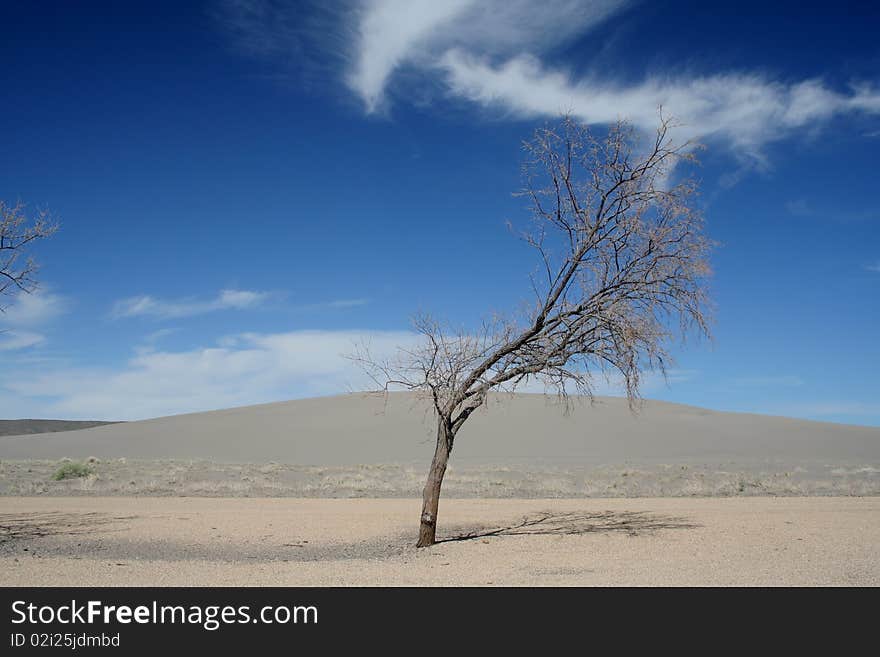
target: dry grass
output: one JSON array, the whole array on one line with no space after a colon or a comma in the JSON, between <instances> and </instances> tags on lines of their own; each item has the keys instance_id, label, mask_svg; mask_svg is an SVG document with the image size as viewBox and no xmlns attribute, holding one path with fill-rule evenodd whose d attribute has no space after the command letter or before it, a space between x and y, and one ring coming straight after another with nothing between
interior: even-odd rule
<instances>
[{"instance_id":1,"label":"dry grass","mask_svg":"<svg viewBox=\"0 0 880 657\"><path fill-rule=\"evenodd\" d=\"M0 495L33 496L97 495L102 496L286 497L329 498L381 497L386 498L419 497L427 464L380 464L349 466L308 466L277 463L259 464L221 464L204 461L146 461L113 459L89 463L90 473L82 478L52 480L60 464L54 461L0 461ZM880 467L856 463L845 467L816 464L784 467L776 466L757 467L727 464L701 464L577 467L502 464L451 466L442 493L448 498L561 498L787 496L880 496Z\"/></svg>"}]
</instances>

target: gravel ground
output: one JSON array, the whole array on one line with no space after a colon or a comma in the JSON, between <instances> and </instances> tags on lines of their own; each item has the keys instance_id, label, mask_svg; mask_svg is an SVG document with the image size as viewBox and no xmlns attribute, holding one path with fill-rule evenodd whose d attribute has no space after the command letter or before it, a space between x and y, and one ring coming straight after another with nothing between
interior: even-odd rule
<instances>
[{"instance_id":1,"label":"gravel ground","mask_svg":"<svg viewBox=\"0 0 880 657\"><path fill-rule=\"evenodd\" d=\"M412 499L61 498L0 497L0 585L23 586L48 585L573 585L880 585L880 497L589 499L446 499L441 505L441 544L420 551L412 547L420 501Z\"/></svg>"}]
</instances>

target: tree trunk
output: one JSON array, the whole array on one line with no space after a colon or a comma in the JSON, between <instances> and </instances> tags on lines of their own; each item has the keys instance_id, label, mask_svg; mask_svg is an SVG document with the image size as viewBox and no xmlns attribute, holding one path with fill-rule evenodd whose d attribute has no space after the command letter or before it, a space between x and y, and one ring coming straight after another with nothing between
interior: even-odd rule
<instances>
[{"instance_id":1,"label":"tree trunk","mask_svg":"<svg viewBox=\"0 0 880 657\"><path fill-rule=\"evenodd\" d=\"M423 493L423 502L417 547L426 547L435 543L437 517L441 487L447 464L453 436L450 424L443 417L438 420L437 444Z\"/></svg>"}]
</instances>

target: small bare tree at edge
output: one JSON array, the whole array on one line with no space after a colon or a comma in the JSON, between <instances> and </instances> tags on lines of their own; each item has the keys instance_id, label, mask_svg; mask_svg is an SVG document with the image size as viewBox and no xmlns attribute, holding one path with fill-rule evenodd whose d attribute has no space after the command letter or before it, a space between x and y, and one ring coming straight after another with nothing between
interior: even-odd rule
<instances>
[{"instance_id":1,"label":"small bare tree at edge","mask_svg":"<svg viewBox=\"0 0 880 657\"><path fill-rule=\"evenodd\" d=\"M568 117L557 126L539 129L525 146L525 191L533 210L533 226L524 236L540 257L538 271L531 276L535 299L517 314L484 320L479 331L452 330L427 315L415 318L415 328L423 338L415 349L400 348L394 358L378 359L362 344L353 357L381 388L411 390L430 399L437 422L436 447L424 489L418 547L435 544L440 489L457 434L472 413L486 402L489 391L512 391L529 380L538 380L566 401L571 393L590 396L595 374L621 376L631 407L638 398L642 372L666 369L669 343L692 332L708 335L707 303L708 256L713 243L704 236L702 217L694 202L697 186L692 178L673 183L673 169L681 163L694 161L694 144L674 145L669 134L674 125L661 115L658 129L649 144L640 144L634 129L620 121L600 137Z\"/></svg>"},{"instance_id":2,"label":"small bare tree at edge","mask_svg":"<svg viewBox=\"0 0 880 657\"><path fill-rule=\"evenodd\" d=\"M29 293L36 289L34 275L37 270L37 265L33 259L26 256L26 251L32 242L51 236L57 229L57 225L47 211L38 211L35 217L28 217L25 213L23 203L9 205L0 199L0 312L5 309L4 298L9 298L19 292Z\"/></svg>"}]
</instances>

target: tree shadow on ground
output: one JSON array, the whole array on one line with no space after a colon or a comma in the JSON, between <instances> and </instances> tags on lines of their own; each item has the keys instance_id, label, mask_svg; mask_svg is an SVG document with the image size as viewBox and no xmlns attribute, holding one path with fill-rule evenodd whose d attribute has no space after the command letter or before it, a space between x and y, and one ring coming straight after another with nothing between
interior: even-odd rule
<instances>
[{"instance_id":1,"label":"tree shadow on ground","mask_svg":"<svg viewBox=\"0 0 880 657\"><path fill-rule=\"evenodd\" d=\"M113 531L110 526L122 521L134 518L134 516L117 517L95 512L90 513L38 513L16 514L0 514L0 546L17 541L23 541L50 536L88 534L99 528L103 531Z\"/></svg>"},{"instance_id":2,"label":"tree shadow on ground","mask_svg":"<svg viewBox=\"0 0 880 657\"><path fill-rule=\"evenodd\" d=\"M539 535L583 535L591 533L623 533L632 536L668 529L693 529L701 526L685 518L661 515L636 511L605 511L601 512L572 512L564 513L542 512L523 518L520 522L503 527L480 529L444 538L438 539L436 543L463 541L496 536Z\"/></svg>"}]
</instances>

